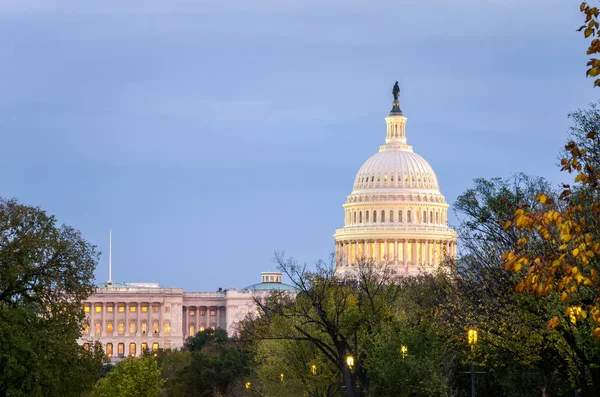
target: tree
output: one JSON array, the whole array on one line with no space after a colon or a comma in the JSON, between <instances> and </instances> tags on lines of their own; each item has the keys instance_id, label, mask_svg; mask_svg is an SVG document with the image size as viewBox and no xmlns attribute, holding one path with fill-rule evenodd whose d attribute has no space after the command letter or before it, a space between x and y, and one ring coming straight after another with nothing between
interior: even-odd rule
<instances>
[{"instance_id":1,"label":"tree","mask_svg":"<svg viewBox=\"0 0 600 397\"><path fill-rule=\"evenodd\" d=\"M102 352L95 348L87 352L75 342L81 336L83 317L82 302L93 290L93 274L98 258L95 247L84 240L80 232L66 225L57 226L55 218L39 208L23 205L14 200L0 199L0 395L55 396L79 395L89 389L100 375Z\"/></svg>"},{"instance_id":2,"label":"tree","mask_svg":"<svg viewBox=\"0 0 600 397\"><path fill-rule=\"evenodd\" d=\"M380 324L392 320L390 311L398 293L395 276L386 268L363 260L357 267L352 278L342 279L335 275L335 259L332 255L330 263L318 262L315 271L310 271L304 266L299 265L295 260L286 258L280 254L276 254L276 260L281 271L286 274L297 289L297 294L293 296L286 292L276 291L266 300L258 298L255 301L262 315L256 321L244 323L244 331L260 340L285 340L312 344L337 372L349 397L363 396L369 385L369 379L365 362L370 341L377 331Z\"/></svg>"},{"instance_id":3,"label":"tree","mask_svg":"<svg viewBox=\"0 0 600 397\"><path fill-rule=\"evenodd\" d=\"M515 290L521 292L530 291L541 299L555 293L559 294L564 306L564 311L548 319L548 327L557 329L561 333L576 358L579 371L586 373L588 380L579 385L591 395L600 393L600 369L596 364L600 358L599 344L586 342L581 336L586 333L596 339L600 339L600 259L600 137L596 132L600 127L600 112L596 103L585 111L580 111L570 115L575 122L570 132L570 141L565 147L561 163L563 171L576 174L573 186L566 185L558 198L539 192L536 198L539 205L533 207L525 205L515 211L513 219L505 223L504 230L513 229L523 235L503 255L504 268L521 276Z\"/></svg>"},{"instance_id":4,"label":"tree","mask_svg":"<svg viewBox=\"0 0 600 397\"><path fill-rule=\"evenodd\" d=\"M520 294L515 291L520 276L503 269L501 258L505 250L513 246L524 235L521 231L510 228L504 229L503 225L513 217L516 208L543 208L536 198L539 191L552 196L549 184L542 179L519 174L507 180L496 178L490 180L480 179L475 180L475 186L458 197L454 207L459 222L457 228L461 241L461 255L453 262L449 263L447 297L443 306L447 317L446 322L454 327L454 333L460 344L465 345L467 329L472 327L478 330L480 338L477 348L479 362L485 366L489 376L482 377L495 391L507 394L522 393L520 385L530 389L541 389L544 395L549 395L561 385L569 382L570 369L575 369L570 358L572 353L565 342L564 335L545 327L546 319L564 311L565 307L554 293L540 300L529 294ZM574 371L576 377L586 377Z\"/></svg>"},{"instance_id":5,"label":"tree","mask_svg":"<svg viewBox=\"0 0 600 397\"><path fill-rule=\"evenodd\" d=\"M221 329L208 329L186 339L183 351L159 351L156 358L162 374L166 382L162 396L175 396L179 397L192 396L223 396L236 395L239 389L243 390L244 380L248 378L253 368L252 353L239 341L228 338L227 333Z\"/></svg>"},{"instance_id":6,"label":"tree","mask_svg":"<svg viewBox=\"0 0 600 397\"><path fill-rule=\"evenodd\" d=\"M162 390L163 381L160 370L155 359L150 356L145 356L138 358L128 358L118 363L113 371L112 371L96 385L92 393L92 397L158 397Z\"/></svg>"}]
</instances>

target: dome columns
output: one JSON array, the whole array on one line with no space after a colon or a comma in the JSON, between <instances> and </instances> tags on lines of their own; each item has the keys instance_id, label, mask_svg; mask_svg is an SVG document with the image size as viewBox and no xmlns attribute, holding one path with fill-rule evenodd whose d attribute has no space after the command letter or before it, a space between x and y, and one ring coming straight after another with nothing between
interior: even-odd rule
<instances>
[{"instance_id":1,"label":"dome columns","mask_svg":"<svg viewBox=\"0 0 600 397\"><path fill-rule=\"evenodd\" d=\"M410 267L415 268L419 266L433 266L438 265L445 260L448 256L452 258L456 256L456 243L453 238L440 240L434 239L415 239L407 238L405 239L354 239L338 241L336 245L336 262L338 267L351 267L362 261L372 262L382 264L386 263L392 267L403 267L406 273Z\"/></svg>"}]
</instances>

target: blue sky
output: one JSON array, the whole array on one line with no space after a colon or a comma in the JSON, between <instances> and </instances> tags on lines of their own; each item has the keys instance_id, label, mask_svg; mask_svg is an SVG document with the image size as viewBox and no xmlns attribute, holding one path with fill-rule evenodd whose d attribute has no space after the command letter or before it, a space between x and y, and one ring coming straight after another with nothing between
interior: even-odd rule
<instances>
[{"instance_id":1,"label":"blue sky","mask_svg":"<svg viewBox=\"0 0 600 397\"><path fill-rule=\"evenodd\" d=\"M433 167L449 204L478 177L508 176L520 171L559 182L566 179L555 166L569 123L566 115L598 98L585 72L587 42L575 31L582 21L577 2L560 0L394 1L305 0L301 1L165 1L2 0L0 10L0 195L41 207L79 230L104 253L96 273L99 282L108 278L108 230L113 230L113 278L120 281L147 281L209 292L220 287L243 287L258 281L260 271L273 270L273 252L280 249L310 265L334 250L333 231L344 223L342 207L360 165L383 144L393 82L399 80L409 142Z\"/></svg>"}]
</instances>

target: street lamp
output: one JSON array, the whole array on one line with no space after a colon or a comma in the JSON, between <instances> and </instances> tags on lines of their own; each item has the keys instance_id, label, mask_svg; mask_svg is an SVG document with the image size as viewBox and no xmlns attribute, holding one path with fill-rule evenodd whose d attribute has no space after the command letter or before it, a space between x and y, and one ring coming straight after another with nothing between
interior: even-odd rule
<instances>
[{"instance_id":1,"label":"street lamp","mask_svg":"<svg viewBox=\"0 0 600 397\"><path fill-rule=\"evenodd\" d=\"M402 345L400 349L401 353L401 355L403 359L406 358L408 350L407 346L406 345Z\"/></svg>"},{"instance_id":2,"label":"street lamp","mask_svg":"<svg viewBox=\"0 0 600 397\"><path fill-rule=\"evenodd\" d=\"M284 380L284 375L282 372L280 375L280 381L283 382Z\"/></svg>"},{"instance_id":3,"label":"street lamp","mask_svg":"<svg viewBox=\"0 0 600 397\"><path fill-rule=\"evenodd\" d=\"M477 330L472 328L468 330L468 343L471 348L472 357L471 374L471 388L472 394L471 392L472 397L476 397L475 384L475 359L474 361L475 356L474 351L475 353L475 345L477 344L478 338Z\"/></svg>"},{"instance_id":4,"label":"street lamp","mask_svg":"<svg viewBox=\"0 0 600 397\"><path fill-rule=\"evenodd\" d=\"M352 355L348 355L346 358L346 363L351 370L354 365L354 357Z\"/></svg>"}]
</instances>

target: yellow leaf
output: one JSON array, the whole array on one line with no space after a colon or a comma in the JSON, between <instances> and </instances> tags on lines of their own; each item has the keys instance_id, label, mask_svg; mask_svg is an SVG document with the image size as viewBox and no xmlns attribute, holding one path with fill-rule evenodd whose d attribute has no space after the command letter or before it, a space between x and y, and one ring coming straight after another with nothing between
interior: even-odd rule
<instances>
[{"instance_id":1,"label":"yellow leaf","mask_svg":"<svg viewBox=\"0 0 600 397\"><path fill-rule=\"evenodd\" d=\"M503 229L506 230L512 225L512 222L510 221L506 221L504 225Z\"/></svg>"}]
</instances>

